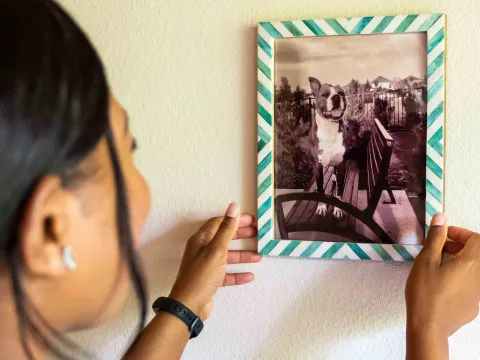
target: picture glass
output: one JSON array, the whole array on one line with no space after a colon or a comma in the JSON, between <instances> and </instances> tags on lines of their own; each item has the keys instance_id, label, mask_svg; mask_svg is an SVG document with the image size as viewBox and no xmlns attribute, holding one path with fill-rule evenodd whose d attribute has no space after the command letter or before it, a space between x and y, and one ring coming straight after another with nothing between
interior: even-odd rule
<instances>
[{"instance_id":1,"label":"picture glass","mask_svg":"<svg viewBox=\"0 0 480 360\"><path fill-rule=\"evenodd\" d=\"M274 238L280 240L302 240L331 242L421 245L425 236L426 192L427 110L427 32L409 33L316 37L306 37L275 39L274 50L273 150L274 182ZM316 197L300 194L312 194Z\"/></svg>"}]
</instances>

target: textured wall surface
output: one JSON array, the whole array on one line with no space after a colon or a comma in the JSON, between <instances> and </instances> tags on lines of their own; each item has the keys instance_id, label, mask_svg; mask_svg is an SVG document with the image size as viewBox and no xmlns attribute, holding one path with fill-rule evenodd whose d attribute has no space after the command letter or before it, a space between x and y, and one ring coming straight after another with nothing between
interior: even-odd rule
<instances>
[{"instance_id":1,"label":"textured wall surface","mask_svg":"<svg viewBox=\"0 0 480 360\"><path fill-rule=\"evenodd\" d=\"M140 143L136 161L152 185L153 207L145 236L147 243L142 251L148 275L151 299L167 293L173 281L187 236L198 226L199 220L221 212L229 201L238 199L246 210L256 211L256 22L263 20L272 20L436 12L444 12L448 14L447 89L447 128L446 207L450 222L480 230L478 223L478 140L480 132L480 102L476 100L480 86L478 67L480 59L480 44L478 40L480 4L477 0L425 0L421 2L412 0L222 0L62 0L95 42L105 62L114 92L131 114L133 130ZM263 263L252 267L257 275L257 282L242 288L222 290L215 300L215 311L201 337L189 344L183 359L207 360L246 359L334 359L363 360L404 358L404 312L403 287L410 268L409 264L321 261L301 261L293 259L265 259ZM92 332L75 335L76 340L84 346L95 350L101 359L118 359L138 316L133 300L115 322ZM451 359L480 359L479 320L463 329L451 339ZM248 247L254 244L246 243L238 246Z\"/></svg>"}]
</instances>

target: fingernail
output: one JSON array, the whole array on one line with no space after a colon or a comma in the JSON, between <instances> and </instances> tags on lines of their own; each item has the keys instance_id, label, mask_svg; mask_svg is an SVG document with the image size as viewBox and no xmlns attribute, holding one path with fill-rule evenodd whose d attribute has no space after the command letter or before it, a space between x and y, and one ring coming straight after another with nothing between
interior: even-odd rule
<instances>
[{"instance_id":1,"label":"fingernail","mask_svg":"<svg viewBox=\"0 0 480 360\"><path fill-rule=\"evenodd\" d=\"M258 254L252 255L252 258L251 258L253 262L260 262L262 260L262 256Z\"/></svg>"},{"instance_id":2,"label":"fingernail","mask_svg":"<svg viewBox=\"0 0 480 360\"><path fill-rule=\"evenodd\" d=\"M445 216L442 214L444 213L438 213L434 215L431 221L431 226L441 226L445 225Z\"/></svg>"},{"instance_id":3,"label":"fingernail","mask_svg":"<svg viewBox=\"0 0 480 360\"><path fill-rule=\"evenodd\" d=\"M232 218L236 218L239 214L240 212L240 208L238 204L234 203L233 203L231 204L230 204L226 211L225 216Z\"/></svg>"},{"instance_id":4,"label":"fingernail","mask_svg":"<svg viewBox=\"0 0 480 360\"><path fill-rule=\"evenodd\" d=\"M252 273L249 273L245 274L244 278L245 282L250 282L254 280L254 274Z\"/></svg>"}]
</instances>

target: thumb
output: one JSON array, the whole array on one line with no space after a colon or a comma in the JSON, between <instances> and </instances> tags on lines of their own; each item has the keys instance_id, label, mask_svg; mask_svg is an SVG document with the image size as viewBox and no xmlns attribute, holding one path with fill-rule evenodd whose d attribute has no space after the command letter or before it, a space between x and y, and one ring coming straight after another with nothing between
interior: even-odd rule
<instances>
[{"instance_id":1,"label":"thumb","mask_svg":"<svg viewBox=\"0 0 480 360\"><path fill-rule=\"evenodd\" d=\"M226 251L228 250L229 244L238 229L240 217L240 209L239 204L233 203L229 205L222 222L217 232L211 242L211 246L219 248Z\"/></svg>"},{"instance_id":2,"label":"thumb","mask_svg":"<svg viewBox=\"0 0 480 360\"><path fill-rule=\"evenodd\" d=\"M447 237L447 229L448 229L445 216L441 213L437 213L432 219L430 227L428 234L424 243L424 247L422 251L427 257L431 261L437 266L441 263L442 257L442 253Z\"/></svg>"}]
</instances>

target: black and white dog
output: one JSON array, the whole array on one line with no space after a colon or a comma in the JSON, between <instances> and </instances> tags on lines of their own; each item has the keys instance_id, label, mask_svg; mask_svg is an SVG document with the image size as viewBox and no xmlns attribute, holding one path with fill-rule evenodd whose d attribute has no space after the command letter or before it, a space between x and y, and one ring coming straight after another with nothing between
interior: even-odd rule
<instances>
[{"instance_id":1,"label":"black and white dog","mask_svg":"<svg viewBox=\"0 0 480 360\"><path fill-rule=\"evenodd\" d=\"M332 178L334 189L334 196L340 199L344 184L340 184L337 179L338 171L338 166L343 162L346 149L344 145L344 135L343 116L346 109L346 99L344 90L339 86L333 86L329 84L321 84L319 80L310 76L309 78L311 89L315 99L315 116L315 126L318 148L318 163L316 167L315 175L317 179L317 184L323 184L323 167L334 166ZM324 217L327 213L327 204L320 203L317 208L316 213ZM342 210L334 207L333 214L336 218L343 218L344 214ZM318 176L322 177L321 182L318 181ZM323 192L323 189L318 190Z\"/></svg>"}]
</instances>

